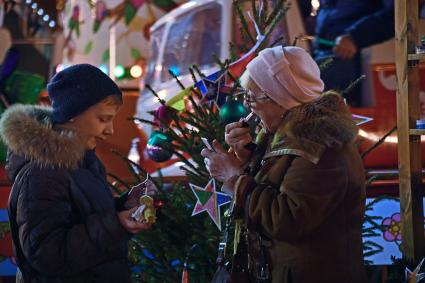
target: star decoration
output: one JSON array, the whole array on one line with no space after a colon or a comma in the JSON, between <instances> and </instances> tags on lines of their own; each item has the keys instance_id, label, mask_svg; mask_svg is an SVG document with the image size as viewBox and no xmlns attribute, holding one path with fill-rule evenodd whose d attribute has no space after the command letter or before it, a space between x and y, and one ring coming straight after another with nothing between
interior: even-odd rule
<instances>
[{"instance_id":1,"label":"star decoration","mask_svg":"<svg viewBox=\"0 0 425 283\"><path fill-rule=\"evenodd\" d=\"M230 202L231 200L230 196L224 193L218 192L216 190L215 180L212 178L204 188L191 184L189 184L191 188L197 199L192 215L193 216L205 211L206 211L213 221L219 230L221 231L221 218L220 207Z\"/></svg>"},{"instance_id":2,"label":"star decoration","mask_svg":"<svg viewBox=\"0 0 425 283\"><path fill-rule=\"evenodd\" d=\"M423 279L425 278L425 273L419 273L420 270L425 258L423 258L416 268L412 271L414 272L410 271L407 267L405 270L406 279L406 283L415 283L419 282Z\"/></svg>"},{"instance_id":3,"label":"star decoration","mask_svg":"<svg viewBox=\"0 0 425 283\"><path fill-rule=\"evenodd\" d=\"M226 71L218 71L204 78L203 78L194 85L196 86L204 97L204 101L215 101L216 105L220 107L225 103L226 99L226 95L231 94L225 92L229 87L225 85L226 77Z\"/></svg>"},{"instance_id":4,"label":"star decoration","mask_svg":"<svg viewBox=\"0 0 425 283\"><path fill-rule=\"evenodd\" d=\"M357 115L356 114L352 114L352 117L356 124L358 126L362 124L367 123L374 120L373 118Z\"/></svg>"},{"instance_id":5,"label":"star decoration","mask_svg":"<svg viewBox=\"0 0 425 283\"><path fill-rule=\"evenodd\" d=\"M228 74L229 72L234 77L239 77L244 72L245 68L249 61L255 57L255 52L259 47L264 40L265 36L261 34L259 29L253 18L249 15L257 34L256 39L256 44L246 53L240 58L236 61L232 63L228 66L227 70L219 70L214 73L203 78L194 84L204 96L204 100L211 102L214 101L218 108L220 109L222 105L226 102L226 97L232 94L233 84L234 83L232 79Z\"/></svg>"}]
</instances>

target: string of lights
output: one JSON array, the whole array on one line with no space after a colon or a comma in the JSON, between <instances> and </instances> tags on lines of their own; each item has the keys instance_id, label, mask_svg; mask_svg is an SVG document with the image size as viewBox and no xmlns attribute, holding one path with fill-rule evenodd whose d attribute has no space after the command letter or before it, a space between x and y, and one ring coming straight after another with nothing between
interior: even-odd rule
<instances>
[{"instance_id":1,"label":"string of lights","mask_svg":"<svg viewBox=\"0 0 425 283\"><path fill-rule=\"evenodd\" d=\"M33 11L33 13L36 13L40 18L41 16L42 21L46 23L52 29L56 27L56 22L36 1L30 0L25 0L25 3L30 6Z\"/></svg>"}]
</instances>

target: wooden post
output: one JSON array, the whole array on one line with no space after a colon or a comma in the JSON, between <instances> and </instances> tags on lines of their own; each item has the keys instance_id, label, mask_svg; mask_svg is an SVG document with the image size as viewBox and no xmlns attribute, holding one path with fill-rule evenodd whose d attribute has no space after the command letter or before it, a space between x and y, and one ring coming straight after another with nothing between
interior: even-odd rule
<instances>
[{"instance_id":1,"label":"wooden post","mask_svg":"<svg viewBox=\"0 0 425 283\"><path fill-rule=\"evenodd\" d=\"M415 54L415 47L418 41L418 0L395 0L395 39L397 90L397 115L398 137L398 152L400 192L400 202L402 233L402 251L405 258L416 264L421 260L424 255L424 230L422 180L421 173L421 152L420 135L410 135L409 130L416 127L416 120L419 119L419 78L418 61L408 61L408 54Z\"/></svg>"}]
</instances>

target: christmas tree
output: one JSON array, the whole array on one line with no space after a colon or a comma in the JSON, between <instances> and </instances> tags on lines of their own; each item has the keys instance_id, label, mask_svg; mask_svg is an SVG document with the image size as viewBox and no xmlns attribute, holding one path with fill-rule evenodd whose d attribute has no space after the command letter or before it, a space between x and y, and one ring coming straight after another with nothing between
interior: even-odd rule
<instances>
[{"instance_id":1,"label":"christmas tree","mask_svg":"<svg viewBox=\"0 0 425 283\"><path fill-rule=\"evenodd\" d=\"M148 152L151 158L157 161L163 161L174 155L178 157L184 165L181 166L188 178L189 183L203 187L209 182L210 177L200 153L205 146L201 141L201 137L211 140L215 139L224 145L224 128L226 123L240 119L248 113L237 95L238 89L237 72L232 71L231 63L238 59L237 53L242 55L255 48L256 52L272 44L276 44L283 38L271 39L272 32L289 7L285 0L276 1L273 5L266 1L253 1L234 1L234 10L238 16L241 28L241 36L246 44L239 45L229 44L232 57L223 62L216 60L221 70L217 73L218 79L214 80L202 73L195 64L189 71L192 75L194 85L201 83L205 86L205 93L198 87L182 85L175 74L170 70L171 74L181 86L181 91L170 101L163 101L150 86L146 86L158 99L161 105L153 114L153 121L133 118L141 122L150 124L157 130L152 133L148 143ZM160 201L160 207L157 212L157 221L151 230L142 232L130 240L130 259L133 264L133 282L179 282L185 265L189 276L188 282L209 282L216 268L217 245L220 239L220 231L205 213L192 217L196 198L187 183L164 183L160 177L154 180L159 190L157 197ZM134 184L143 180L147 173L137 165L123 156L134 174ZM125 186L128 190L132 186L115 176L111 176L117 180L115 187ZM251 11L242 11L241 2L248 2ZM224 85L224 77L234 83ZM219 102L217 95L224 99ZM258 35L262 35L260 41Z\"/></svg>"},{"instance_id":2,"label":"christmas tree","mask_svg":"<svg viewBox=\"0 0 425 283\"><path fill-rule=\"evenodd\" d=\"M272 32L289 7L285 0L276 1L273 6L267 0L261 1L251 0L249 15L255 25L251 25L241 7L241 1L234 1L234 7L241 26L241 36L246 44L242 45L229 44L231 58L222 62L216 59L221 70L212 75L204 75L196 65L190 68L194 86L186 86L181 83L174 72L169 71L181 88L181 92L169 101L163 101L151 86L147 86L160 103L159 108L152 113L154 120L133 119L152 125L157 131L153 132L148 143L148 153L152 159L161 162L167 160L173 155L177 156L182 163L181 169L185 171L189 183L203 187L211 180L200 152L205 146L200 139L216 140L224 145L224 125L247 115L238 95L238 77L240 73L233 72L231 63L238 59L237 54L247 54L255 48L254 54L264 48L280 43L282 38L271 39ZM216 268L217 248L221 233L205 213L192 218L196 199L187 183L165 183L161 177L154 180L159 190L157 197L158 201L157 222L150 231L145 231L134 237L130 243L130 259L133 264L133 282L177 282L182 279L182 274L187 271L185 282L209 282ZM377 217L371 217L366 214L363 231L364 237L374 236L380 228ZM147 173L135 163L123 157L135 175L134 184L143 181ZM366 241L364 245L365 257L381 252L382 247L371 241ZM112 176L129 189L132 186L114 176ZM366 210L370 210L374 203L370 203ZM232 85L226 82L232 80Z\"/></svg>"}]
</instances>

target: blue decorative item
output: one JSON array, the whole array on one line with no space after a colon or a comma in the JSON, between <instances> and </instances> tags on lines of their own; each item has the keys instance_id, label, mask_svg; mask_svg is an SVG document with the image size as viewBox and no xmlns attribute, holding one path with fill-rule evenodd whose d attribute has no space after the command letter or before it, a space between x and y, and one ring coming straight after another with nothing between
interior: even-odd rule
<instances>
[{"instance_id":1,"label":"blue decorative item","mask_svg":"<svg viewBox=\"0 0 425 283\"><path fill-rule=\"evenodd\" d=\"M163 133L159 131L153 131L147 143L147 147L146 147L148 155L151 159L157 162L164 162L168 160L172 157L173 153L172 152L168 150L163 148L163 144L164 145L171 142L171 140L168 136Z\"/></svg>"},{"instance_id":2,"label":"blue decorative item","mask_svg":"<svg viewBox=\"0 0 425 283\"><path fill-rule=\"evenodd\" d=\"M226 77L224 71L218 71L202 79L195 84L195 87L198 88L202 95L204 95L206 101L215 101L215 102L219 108L226 102L226 97L229 93L226 92L227 89L225 85Z\"/></svg>"}]
</instances>

